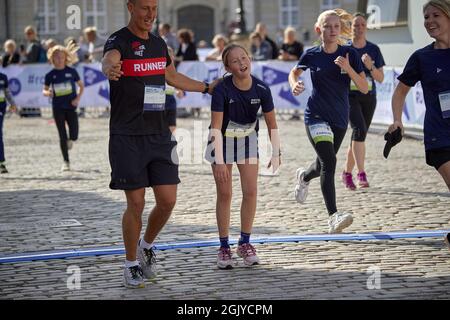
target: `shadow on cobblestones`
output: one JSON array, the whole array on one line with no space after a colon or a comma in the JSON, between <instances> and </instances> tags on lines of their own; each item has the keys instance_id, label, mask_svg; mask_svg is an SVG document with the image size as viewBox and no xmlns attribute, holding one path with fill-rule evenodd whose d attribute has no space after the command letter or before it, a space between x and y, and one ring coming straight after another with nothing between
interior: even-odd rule
<instances>
[{"instance_id":1,"label":"shadow on cobblestones","mask_svg":"<svg viewBox=\"0 0 450 320\"><path fill-rule=\"evenodd\" d=\"M321 255L323 248L318 246L306 247L301 251L296 245L286 245L278 249L261 246L263 265L252 268L244 268L240 260L234 270L222 271L216 269L215 262L215 249L188 249L163 252L158 255L160 270L157 280L147 284L147 289L137 290L128 290L123 287L121 281L122 260L118 257L105 257L23 263L11 265L0 265L0 287L3 293L2 299L78 299L183 300L187 299L200 300L250 300L339 299L450 299L450 274L432 274L432 268L425 269L404 261L395 261L388 257L381 261L376 262L358 249L359 256L352 258L335 249L330 250L326 256ZM66 286L68 276L66 271L69 266L78 266L81 271L81 290L68 290ZM389 268L392 263L396 263L399 267L394 273Z\"/></svg>"}]
</instances>

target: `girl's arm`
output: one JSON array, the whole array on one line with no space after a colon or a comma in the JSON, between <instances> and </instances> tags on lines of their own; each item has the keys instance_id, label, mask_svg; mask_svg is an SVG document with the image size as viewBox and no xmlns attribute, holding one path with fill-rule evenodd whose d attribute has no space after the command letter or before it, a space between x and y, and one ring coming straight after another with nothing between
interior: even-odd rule
<instances>
[{"instance_id":1,"label":"girl's arm","mask_svg":"<svg viewBox=\"0 0 450 320\"><path fill-rule=\"evenodd\" d=\"M211 111L211 128L210 132L212 144L213 144L215 155L215 166L213 171L215 177L218 182L222 183L226 183L230 178L230 174L224 160L223 149L223 138L221 128L222 130L223 116L223 112L217 112Z\"/></svg>"},{"instance_id":2,"label":"girl's arm","mask_svg":"<svg viewBox=\"0 0 450 320\"><path fill-rule=\"evenodd\" d=\"M351 79L356 85L358 89L361 93L366 94L369 92L369 87L364 71L358 74L350 64L349 57L349 53L347 53L345 58L341 56L339 57L335 60L335 64L337 65L348 74Z\"/></svg>"},{"instance_id":3,"label":"girl's arm","mask_svg":"<svg viewBox=\"0 0 450 320\"><path fill-rule=\"evenodd\" d=\"M264 113L265 120L267 127L272 147L272 155L271 160L267 168L273 167L273 172L276 172L281 163L280 156L281 158L281 146L278 127L277 124L275 111L274 110L268 113Z\"/></svg>"},{"instance_id":4,"label":"girl's arm","mask_svg":"<svg viewBox=\"0 0 450 320\"><path fill-rule=\"evenodd\" d=\"M296 96L300 95L305 89L303 81L298 80L301 75L303 72L303 70L299 68L295 67L291 70L291 71L289 75L289 82L293 95Z\"/></svg>"},{"instance_id":5,"label":"girl's arm","mask_svg":"<svg viewBox=\"0 0 450 320\"><path fill-rule=\"evenodd\" d=\"M50 88L50 87L46 85L44 86L43 95L46 97L53 97L53 92Z\"/></svg>"},{"instance_id":6,"label":"girl's arm","mask_svg":"<svg viewBox=\"0 0 450 320\"><path fill-rule=\"evenodd\" d=\"M72 106L77 107L80 101L82 95L84 91L84 85L82 81L80 79L77 83L79 88L77 96L73 101L72 99Z\"/></svg>"},{"instance_id":7,"label":"girl's arm","mask_svg":"<svg viewBox=\"0 0 450 320\"><path fill-rule=\"evenodd\" d=\"M402 121L403 109L405 102L407 96L411 88L400 81L394 92L392 99L392 110L393 114L394 122L389 128L389 132L393 132L399 128L401 128L403 134L404 129Z\"/></svg>"},{"instance_id":8,"label":"girl's arm","mask_svg":"<svg viewBox=\"0 0 450 320\"><path fill-rule=\"evenodd\" d=\"M16 104L10 91L9 88L5 88L5 97L8 102L10 105L10 109L14 112L16 108Z\"/></svg>"}]
</instances>

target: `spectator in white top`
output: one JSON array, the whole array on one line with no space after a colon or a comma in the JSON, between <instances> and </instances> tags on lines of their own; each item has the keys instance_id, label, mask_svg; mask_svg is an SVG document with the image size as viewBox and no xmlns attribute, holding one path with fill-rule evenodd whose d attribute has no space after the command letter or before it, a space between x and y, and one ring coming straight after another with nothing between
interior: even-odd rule
<instances>
[{"instance_id":1,"label":"spectator in white top","mask_svg":"<svg viewBox=\"0 0 450 320\"><path fill-rule=\"evenodd\" d=\"M84 36L87 43L85 43L83 49L88 52L89 56L89 62L99 62L102 60L104 43L97 37L97 31L96 27L88 27L84 29Z\"/></svg>"}]
</instances>

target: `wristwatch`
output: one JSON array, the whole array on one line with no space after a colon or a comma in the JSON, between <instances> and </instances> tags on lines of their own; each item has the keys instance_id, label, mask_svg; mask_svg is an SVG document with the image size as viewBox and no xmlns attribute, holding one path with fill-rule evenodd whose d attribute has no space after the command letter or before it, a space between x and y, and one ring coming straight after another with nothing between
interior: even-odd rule
<instances>
[{"instance_id":1,"label":"wristwatch","mask_svg":"<svg viewBox=\"0 0 450 320\"><path fill-rule=\"evenodd\" d=\"M204 84L205 84L205 88L203 92L201 93L206 94L208 93L210 88L210 84L209 83L205 81Z\"/></svg>"}]
</instances>

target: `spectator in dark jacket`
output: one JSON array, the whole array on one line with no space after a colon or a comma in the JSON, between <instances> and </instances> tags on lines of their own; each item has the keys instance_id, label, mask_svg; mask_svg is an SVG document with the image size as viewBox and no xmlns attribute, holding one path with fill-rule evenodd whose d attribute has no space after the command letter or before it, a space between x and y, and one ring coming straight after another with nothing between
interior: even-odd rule
<instances>
[{"instance_id":1,"label":"spectator in dark jacket","mask_svg":"<svg viewBox=\"0 0 450 320\"><path fill-rule=\"evenodd\" d=\"M180 43L176 56L176 61L180 62L183 61L196 61L198 60L197 49L195 44L193 41L193 36L191 31L187 29L180 29L178 32L177 37Z\"/></svg>"},{"instance_id":2,"label":"spectator in dark jacket","mask_svg":"<svg viewBox=\"0 0 450 320\"><path fill-rule=\"evenodd\" d=\"M23 59L23 63L26 64L43 62L47 62L42 60L41 59L42 53L40 52L44 50L38 39L36 29L32 26L27 26L24 31L27 41L27 45L25 51L21 52Z\"/></svg>"},{"instance_id":3,"label":"spectator in dark jacket","mask_svg":"<svg viewBox=\"0 0 450 320\"><path fill-rule=\"evenodd\" d=\"M5 68L9 65L12 64L18 64L20 61L20 55L17 51L16 48L17 50L16 44L14 40L8 39L4 44L4 49L5 53L2 57L1 59L2 63L2 67Z\"/></svg>"},{"instance_id":4,"label":"spectator in dark jacket","mask_svg":"<svg viewBox=\"0 0 450 320\"><path fill-rule=\"evenodd\" d=\"M260 34L256 32L253 32L249 37L249 38L251 42L251 51L252 57L254 61L262 61L271 60L272 58L272 48L268 42L263 40Z\"/></svg>"},{"instance_id":5,"label":"spectator in dark jacket","mask_svg":"<svg viewBox=\"0 0 450 320\"><path fill-rule=\"evenodd\" d=\"M276 44L272 39L268 37L267 28L265 24L260 22L256 26L255 31L260 34L263 40L263 41L267 41L270 45L272 49L272 54L271 59L278 59L279 52L278 48Z\"/></svg>"},{"instance_id":6,"label":"spectator in dark jacket","mask_svg":"<svg viewBox=\"0 0 450 320\"><path fill-rule=\"evenodd\" d=\"M284 41L280 51L279 59L285 61L298 61L303 53L304 49L304 45L296 40L296 30L291 27L287 27L284 32Z\"/></svg>"}]
</instances>

